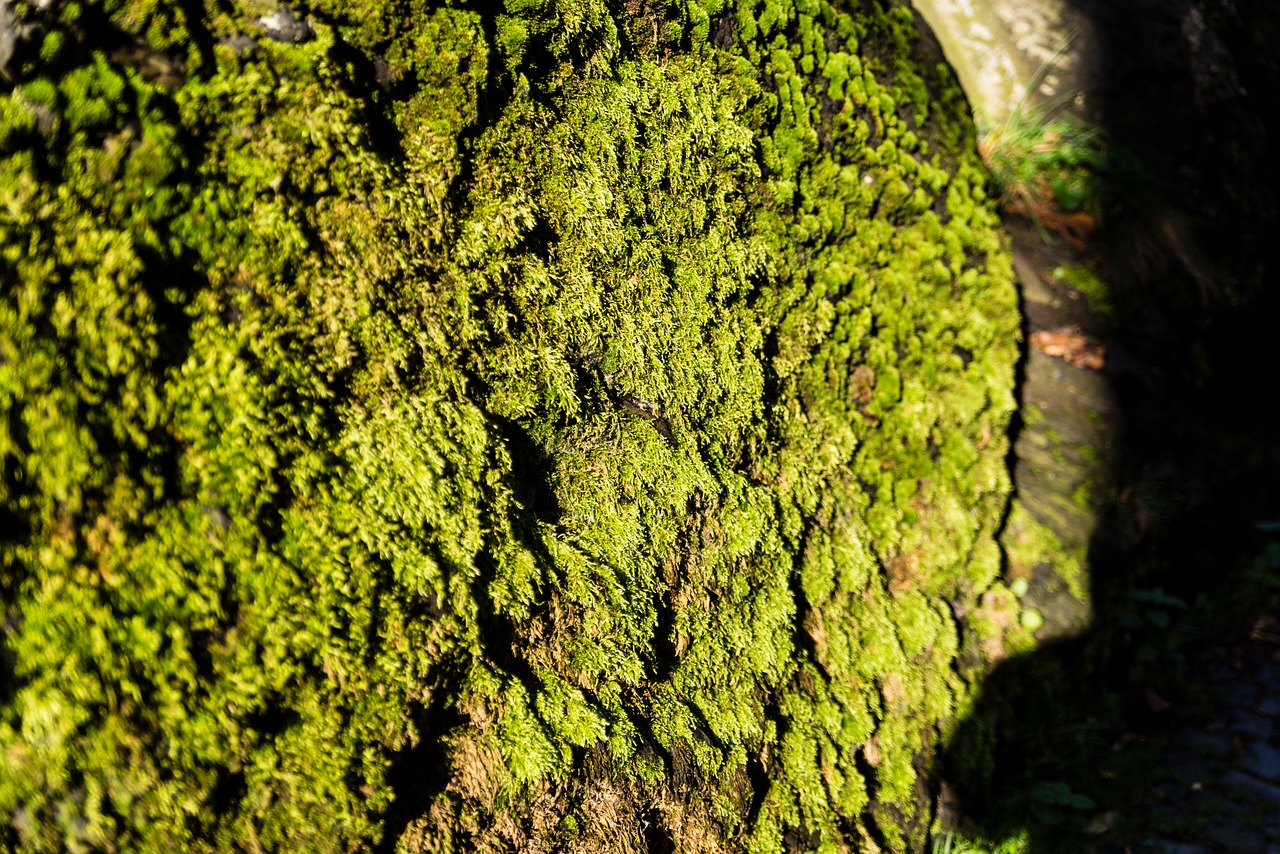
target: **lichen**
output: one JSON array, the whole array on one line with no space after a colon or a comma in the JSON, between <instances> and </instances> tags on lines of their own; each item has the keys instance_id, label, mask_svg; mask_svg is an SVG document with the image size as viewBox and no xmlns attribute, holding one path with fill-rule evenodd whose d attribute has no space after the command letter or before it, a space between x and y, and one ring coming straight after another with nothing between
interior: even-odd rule
<instances>
[{"instance_id":1,"label":"lichen","mask_svg":"<svg viewBox=\"0 0 1280 854\"><path fill-rule=\"evenodd\" d=\"M0 98L0 441L4 681L0 702L0 835L11 848L363 849L379 840L415 851L521 846L641 849L663 834L689 847L921 849L929 821L927 768L946 724L969 702L954 614L975 608L1001 572L995 537L1010 488L1005 463L1018 325L1011 267L955 81L915 48L914 21L905 5L842 7L822 0L632 4L535 2L494 10L477 4L314 4L308 42L274 43L261 32L262 3L222 4L217 12L137 0L18 8L52 47L16 59L17 84ZM55 33L84 50L56 50Z\"/></svg>"}]
</instances>

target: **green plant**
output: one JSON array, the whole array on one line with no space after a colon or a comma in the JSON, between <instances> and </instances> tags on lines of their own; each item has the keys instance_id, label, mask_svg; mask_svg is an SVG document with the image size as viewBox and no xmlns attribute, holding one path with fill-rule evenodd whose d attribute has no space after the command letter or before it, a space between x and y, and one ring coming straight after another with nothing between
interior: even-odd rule
<instances>
[{"instance_id":1,"label":"green plant","mask_svg":"<svg viewBox=\"0 0 1280 854\"><path fill-rule=\"evenodd\" d=\"M1095 802L1087 796L1072 790L1068 784L1060 781L1042 782L1032 787L1031 794L1034 799L1048 807L1065 807L1075 810L1093 810L1096 806Z\"/></svg>"},{"instance_id":2,"label":"green plant","mask_svg":"<svg viewBox=\"0 0 1280 854\"><path fill-rule=\"evenodd\" d=\"M982 841L967 839L949 831L932 847L933 854L1020 854L1028 850L1028 840L1024 833L1010 838L995 845Z\"/></svg>"},{"instance_id":3,"label":"green plant","mask_svg":"<svg viewBox=\"0 0 1280 854\"><path fill-rule=\"evenodd\" d=\"M1001 205L1008 212L1024 216L1076 245L1082 245L1093 233L1099 213L1100 177L1108 168L1108 144L1102 131L1070 113L1058 112L1052 107L1029 107L1021 103L1002 124L987 131L978 146L1000 192Z\"/></svg>"},{"instance_id":4,"label":"green plant","mask_svg":"<svg viewBox=\"0 0 1280 854\"><path fill-rule=\"evenodd\" d=\"M1000 193L1000 204L1008 212L1027 217L1043 229L1056 234L1080 246L1094 233L1101 206L1102 180L1111 167L1111 144L1105 132L1067 109L1077 93L1066 93L1044 104L1031 104L1030 99L1069 42L1033 76L1020 100L1001 123L982 129L979 151Z\"/></svg>"},{"instance_id":5,"label":"green plant","mask_svg":"<svg viewBox=\"0 0 1280 854\"><path fill-rule=\"evenodd\" d=\"M1055 280L1071 288L1083 298L1091 310L1097 317L1105 319L1112 317L1115 311L1111 291L1108 285L1095 271L1085 264L1060 265L1051 272Z\"/></svg>"}]
</instances>

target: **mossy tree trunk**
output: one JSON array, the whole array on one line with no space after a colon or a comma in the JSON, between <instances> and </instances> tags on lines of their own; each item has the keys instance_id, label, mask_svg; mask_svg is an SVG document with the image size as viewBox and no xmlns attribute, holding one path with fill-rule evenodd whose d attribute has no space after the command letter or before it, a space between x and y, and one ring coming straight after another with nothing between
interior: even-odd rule
<instances>
[{"instance_id":1,"label":"mossy tree trunk","mask_svg":"<svg viewBox=\"0 0 1280 854\"><path fill-rule=\"evenodd\" d=\"M15 48L0 101L0 589L5 604L0 704L0 837L18 849L477 850L919 850L927 843L931 757L971 698L984 643L1027 644L1005 601L995 537L1008 501L1007 434L1019 322L1011 271L962 97L906 6L812 0L348 4L321 0L295 16L267 3L14 3Z\"/></svg>"}]
</instances>

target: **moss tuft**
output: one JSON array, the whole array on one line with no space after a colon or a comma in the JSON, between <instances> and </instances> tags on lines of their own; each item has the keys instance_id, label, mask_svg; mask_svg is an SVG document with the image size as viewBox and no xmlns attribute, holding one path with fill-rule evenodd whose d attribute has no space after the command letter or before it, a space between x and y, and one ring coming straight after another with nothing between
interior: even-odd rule
<instances>
[{"instance_id":1,"label":"moss tuft","mask_svg":"<svg viewBox=\"0 0 1280 854\"><path fill-rule=\"evenodd\" d=\"M903 851L924 845L929 808L923 779L941 730L967 702L952 606L1005 620L996 532L1011 486L1004 465L1018 327L1012 273L965 111L948 74L918 51L909 9L868 3L855 14L825 0L673 4L512 3L500 14L474 5L313 3L308 41L275 43L261 32L259 3L195 7L120 0L82 21L73 3L29 12L48 57L0 98L0 494L5 683L0 712L0 839L22 851L86 847L364 849L380 840L413 850L573 844L641 848L663 834L698 834L699 846L832 848L841 837Z\"/></svg>"}]
</instances>

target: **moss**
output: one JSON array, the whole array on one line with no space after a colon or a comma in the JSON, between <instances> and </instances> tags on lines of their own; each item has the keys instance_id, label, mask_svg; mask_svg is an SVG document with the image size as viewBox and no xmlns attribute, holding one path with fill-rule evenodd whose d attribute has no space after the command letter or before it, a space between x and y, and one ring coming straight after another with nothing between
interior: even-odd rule
<instances>
[{"instance_id":1,"label":"moss","mask_svg":"<svg viewBox=\"0 0 1280 854\"><path fill-rule=\"evenodd\" d=\"M916 54L909 10L871 5L853 15L828 2L694 3L620 11L601 3L528 3L495 17L476 7L315 3L310 42L278 45L259 35L260 4L227 4L208 14L142 0L105 5L96 35L66 6L31 13L51 58L0 99L0 380L5 534L0 539L6 659L15 662L0 709L0 814L20 817L1 833L10 848L365 848L381 840L411 850L533 846L570 839L639 847L642 821L667 834L704 832L706 844L775 851L786 838L814 848L879 837L891 851L921 848L929 817L919 773L969 692L952 674L959 641L948 598L968 610L999 599L996 529L1010 489L1004 464L1018 326L1012 272L963 110L950 79ZM610 809L586 809L592 791L617 798ZM86 51L56 50L58 38L83 40ZM259 33L252 50L221 40ZM137 53L107 51L124 34Z\"/></svg>"},{"instance_id":2,"label":"moss","mask_svg":"<svg viewBox=\"0 0 1280 854\"><path fill-rule=\"evenodd\" d=\"M1084 264L1059 266L1051 274L1058 281L1070 287L1082 296L1093 313L1100 318L1110 319L1115 311L1108 286L1095 272Z\"/></svg>"},{"instance_id":3,"label":"moss","mask_svg":"<svg viewBox=\"0 0 1280 854\"><path fill-rule=\"evenodd\" d=\"M1077 507L1083 510L1092 510L1094 505L1094 490L1087 481L1083 481L1076 486L1071 495L1071 501Z\"/></svg>"},{"instance_id":4,"label":"moss","mask_svg":"<svg viewBox=\"0 0 1280 854\"><path fill-rule=\"evenodd\" d=\"M1087 564L1083 549L1067 549L1051 529L1036 520L1021 502L1015 499L1001 538L1009 563L1009 575L1015 579L1032 579L1037 567L1044 567L1062 582L1069 594L1079 602L1089 603ZM1092 493L1087 484L1081 484L1073 494L1073 501L1090 501Z\"/></svg>"}]
</instances>

